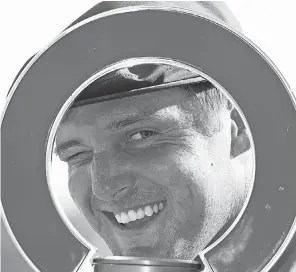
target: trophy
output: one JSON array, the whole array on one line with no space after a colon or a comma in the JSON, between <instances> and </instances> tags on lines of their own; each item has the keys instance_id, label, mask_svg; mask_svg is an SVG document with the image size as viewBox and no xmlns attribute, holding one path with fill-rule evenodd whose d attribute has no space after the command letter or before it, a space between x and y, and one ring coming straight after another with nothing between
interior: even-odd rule
<instances>
[{"instance_id":1,"label":"trophy","mask_svg":"<svg viewBox=\"0 0 296 272\"><path fill-rule=\"evenodd\" d=\"M295 252L296 211L295 207L296 99L282 75L263 52L243 35L239 23L222 2L160 2L101 2L76 20L45 48L29 59L17 76L9 92L2 123L2 185L1 200L5 224L19 251L35 271L94 272L133 271L138 272L195 271L217 272L222 271L285 271L292 269Z\"/></svg>"}]
</instances>

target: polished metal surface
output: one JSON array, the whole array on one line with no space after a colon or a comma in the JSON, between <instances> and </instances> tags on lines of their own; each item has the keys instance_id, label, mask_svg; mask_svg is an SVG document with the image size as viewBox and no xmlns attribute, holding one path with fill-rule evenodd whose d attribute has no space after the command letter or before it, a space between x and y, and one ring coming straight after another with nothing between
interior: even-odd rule
<instances>
[{"instance_id":1,"label":"polished metal surface","mask_svg":"<svg viewBox=\"0 0 296 272\"><path fill-rule=\"evenodd\" d=\"M198 14L205 16L224 23L236 30L242 32L242 29L239 22L235 16L228 7L227 4L221 1L102 1L93 7L73 22L70 26L72 26L84 20L103 12L115 10L119 8L129 7L134 8L146 6L147 7L156 7L163 8L167 7L176 8L189 11Z\"/></svg>"},{"instance_id":2,"label":"polished metal surface","mask_svg":"<svg viewBox=\"0 0 296 272\"><path fill-rule=\"evenodd\" d=\"M106 257L94 258L93 263L94 268L94 272L104 271L105 272L125 271L142 272L167 272L172 271L189 272L193 272L202 271L203 267L202 264L196 261L173 260L165 259L146 258L126 257L118 257L114 256L112 257Z\"/></svg>"}]
</instances>

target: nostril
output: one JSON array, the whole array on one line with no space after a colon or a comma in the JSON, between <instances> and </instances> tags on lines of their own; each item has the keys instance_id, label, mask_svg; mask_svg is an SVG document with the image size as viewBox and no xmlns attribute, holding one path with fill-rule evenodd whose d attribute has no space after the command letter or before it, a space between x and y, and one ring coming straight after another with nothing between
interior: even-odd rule
<instances>
[{"instance_id":1,"label":"nostril","mask_svg":"<svg viewBox=\"0 0 296 272\"><path fill-rule=\"evenodd\" d=\"M124 187L120 189L115 193L114 192L113 199L116 200L117 200L122 197L127 193L128 189L128 187Z\"/></svg>"}]
</instances>

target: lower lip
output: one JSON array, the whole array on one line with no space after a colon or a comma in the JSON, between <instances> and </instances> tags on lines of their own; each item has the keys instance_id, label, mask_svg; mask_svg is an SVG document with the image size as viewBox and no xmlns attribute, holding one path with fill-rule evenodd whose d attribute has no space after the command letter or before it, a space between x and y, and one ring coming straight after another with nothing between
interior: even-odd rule
<instances>
[{"instance_id":1,"label":"lower lip","mask_svg":"<svg viewBox=\"0 0 296 272\"><path fill-rule=\"evenodd\" d=\"M161 220L161 219L164 215L166 210L166 204L164 208L164 209L158 212L157 214L150 217L149 216L149 220L142 223L136 226L130 227L126 227L118 223L115 218L113 213L109 215L106 215L106 213L103 213L104 217L110 222L111 222L113 226L121 231L125 232L142 231L148 228L153 224L156 223ZM145 217L147 217L146 214ZM112 219L110 218L111 216L112 218ZM114 216L114 220L113 218Z\"/></svg>"}]
</instances>

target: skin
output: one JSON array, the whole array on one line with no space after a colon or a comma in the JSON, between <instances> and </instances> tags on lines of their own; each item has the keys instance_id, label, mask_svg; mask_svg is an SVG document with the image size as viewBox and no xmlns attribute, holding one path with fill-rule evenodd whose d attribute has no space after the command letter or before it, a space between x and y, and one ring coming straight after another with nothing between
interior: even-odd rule
<instances>
[{"instance_id":1,"label":"skin","mask_svg":"<svg viewBox=\"0 0 296 272\"><path fill-rule=\"evenodd\" d=\"M245 198L246 174L240 156L250 147L245 142L247 138L237 134L236 124L231 118L231 108L223 107L216 112L200 103L196 102L193 109L192 100L180 87L151 93L128 97L117 100L112 100L71 109L58 129L56 140L59 158L69 164L69 190L73 199L96 232L105 240L114 255L188 259L194 259L200 251L206 247L219 232L225 228L238 212ZM165 208L156 218L144 224L141 229L122 229L105 215L105 212L119 212L127 208L132 209L156 201L165 201Z\"/></svg>"}]
</instances>

